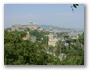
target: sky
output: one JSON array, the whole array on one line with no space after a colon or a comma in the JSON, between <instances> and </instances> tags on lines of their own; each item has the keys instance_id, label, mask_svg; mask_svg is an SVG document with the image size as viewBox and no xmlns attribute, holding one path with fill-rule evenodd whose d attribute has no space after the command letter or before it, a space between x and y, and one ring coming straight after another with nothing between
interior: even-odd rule
<instances>
[{"instance_id":1,"label":"sky","mask_svg":"<svg viewBox=\"0 0 90 71\"><path fill-rule=\"evenodd\" d=\"M38 25L50 25L59 27L64 28L79 29L84 29L84 6L83 4L79 4L78 8L75 8L73 13L71 6L73 5L71 4L5 4L4 7L4 28L8 28L12 26L14 24L20 24L24 25L29 24L30 21L32 21Z\"/></svg>"}]
</instances>

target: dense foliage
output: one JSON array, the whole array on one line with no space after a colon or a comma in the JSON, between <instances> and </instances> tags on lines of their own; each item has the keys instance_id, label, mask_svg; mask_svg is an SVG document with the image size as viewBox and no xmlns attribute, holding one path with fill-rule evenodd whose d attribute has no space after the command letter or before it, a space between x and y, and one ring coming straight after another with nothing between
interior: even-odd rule
<instances>
[{"instance_id":1,"label":"dense foliage","mask_svg":"<svg viewBox=\"0 0 90 71\"><path fill-rule=\"evenodd\" d=\"M47 36L44 35L47 35L47 32L39 31L36 30L28 32L30 33L30 35L36 36L37 40L36 38L36 42L32 42L29 40L24 40L21 38L27 34L27 33L23 31L23 32L18 31L14 31L8 32L6 29L4 32L4 64L7 65L83 65L84 63L84 49L83 51L84 47L81 45L84 45L84 34L80 35L79 36L79 40L78 38L74 45L73 44L71 45L70 43L70 47L72 48L67 47L64 45L65 41L63 42L60 41L60 43L59 41L56 47L48 46L47 43L48 39ZM58 57L60 53L64 53L66 56L66 58L62 60L58 60L60 59ZM49 52L55 52L56 56L55 56L48 54L46 49L48 48L49 50Z\"/></svg>"}]
</instances>

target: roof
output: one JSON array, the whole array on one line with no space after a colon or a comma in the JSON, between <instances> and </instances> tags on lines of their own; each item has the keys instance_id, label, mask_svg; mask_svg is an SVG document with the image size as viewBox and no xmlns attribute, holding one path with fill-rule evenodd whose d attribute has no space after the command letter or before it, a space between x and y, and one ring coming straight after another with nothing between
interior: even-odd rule
<instances>
[{"instance_id":1,"label":"roof","mask_svg":"<svg viewBox=\"0 0 90 71\"><path fill-rule=\"evenodd\" d=\"M27 36L25 36L24 35L23 40L28 40L29 38L28 34Z\"/></svg>"}]
</instances>

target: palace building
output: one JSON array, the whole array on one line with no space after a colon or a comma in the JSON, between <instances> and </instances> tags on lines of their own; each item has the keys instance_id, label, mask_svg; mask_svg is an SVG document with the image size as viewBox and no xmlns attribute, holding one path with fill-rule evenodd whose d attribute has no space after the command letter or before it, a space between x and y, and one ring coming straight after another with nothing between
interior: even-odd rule
<instances>
[{"instance_id":1,"label":"palace building","mask_svg":"<svg viewBox=\"0 0 90 71\"><path fill-rule=\"evenodd\" d=\"M15 30L19 31L23 31L27 28L32 29L30 30L35 30L39 28L39 26L35 24L31 21L31 22L28 23L30 24L24 25L18 24L12 25L12 31L16 31Z\"/></svg>"}]
</instances>

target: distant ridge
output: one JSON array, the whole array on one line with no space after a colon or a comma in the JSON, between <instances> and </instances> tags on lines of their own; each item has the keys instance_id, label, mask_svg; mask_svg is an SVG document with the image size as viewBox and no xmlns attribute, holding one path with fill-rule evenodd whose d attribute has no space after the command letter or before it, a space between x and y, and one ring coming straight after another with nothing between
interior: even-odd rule
<instances>
[{"instance_id":1,"label":"distant ridge","mask_svg":"<svg viewBox=\"0 0 90 71\"><path fill-rule=\"evenodd\" d=\"M67 30L74 30L76 29L66 28L60 27L49 25L39 25L40 27L46 29L50 29L51 26L52 29L56 29Z\"/></svg>"}]
</instances>

